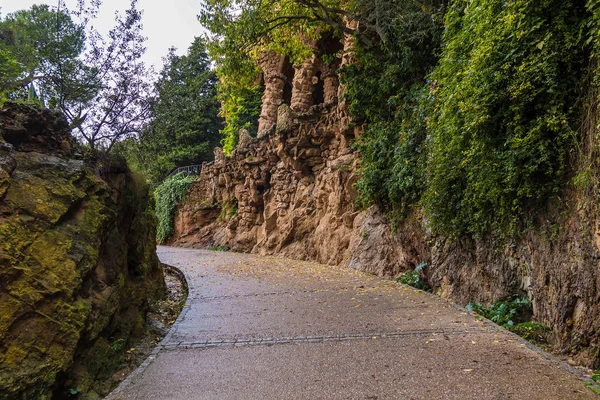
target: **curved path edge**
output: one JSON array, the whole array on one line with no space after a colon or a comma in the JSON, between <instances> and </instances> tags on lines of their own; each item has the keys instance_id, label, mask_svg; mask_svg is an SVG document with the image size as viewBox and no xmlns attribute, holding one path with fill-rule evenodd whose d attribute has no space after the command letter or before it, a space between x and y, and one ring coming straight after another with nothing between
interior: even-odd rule
<instances>
[{"instance_id":1,"label":"curved path edge","mask_svg":"<svg viewBox=\"0 0 600 400\"><path fill-rule=\"evenodd\" d=\"M174 266L163 263L161 263L163 267L172 271L181 279L187 290L187 294L185 303L175 322L163 338L155 347L147 358L133 371L114 389L103 399L108 400L113 400L130 386L135 378L143 373L156 358L158 354L170 340L177 327L177 325L181 323L191 306L191 300L189 282L191 281L184 271Z\"/></svg>"}]
</instances>

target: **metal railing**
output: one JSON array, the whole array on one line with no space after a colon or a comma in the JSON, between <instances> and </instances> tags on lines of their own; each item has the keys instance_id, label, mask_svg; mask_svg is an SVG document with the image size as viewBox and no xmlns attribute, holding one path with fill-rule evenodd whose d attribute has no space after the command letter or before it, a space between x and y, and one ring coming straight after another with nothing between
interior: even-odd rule
<instances>
[{"instance_id":1,"label":"metal railing","mask_svg":"<svg viewBox=\"0 0 600 400\"><path fill-rule=\"evenodd\" d=\"M183 173L186 175L199 175L201 171L202 165L189 165L191 166L186 166L180 167L171 172L168 177L181 173Z\"/></svg>"}]
</instances>

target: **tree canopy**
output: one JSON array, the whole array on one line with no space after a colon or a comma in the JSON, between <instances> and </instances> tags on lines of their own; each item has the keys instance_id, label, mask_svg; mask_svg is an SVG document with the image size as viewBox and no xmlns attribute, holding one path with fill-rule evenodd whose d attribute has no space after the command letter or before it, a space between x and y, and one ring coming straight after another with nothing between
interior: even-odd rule
<instances>
[{"instance_id":1,"label":"tree canopy","mask_svg":"<svg viewBox=\"0 0 600 400\"><path fill-rule=\"evenodd\" d=\"M58 106L89 101L96 89L92 82L83 86L84 81L93 79L93 72L81 59L86 39L83 26L75 23L66 11L52 9L47 5L34 5L28 10L21 10L8 15L4 20L0 21L0 50L6 59L1 64L8 70L9 74L5 76L0 90L14 99L27 95L28 88L33 86L42 100L53 106Z\"/></svg>"},{"instance_id":2,"label":"tree canopy","mask_svg":"<svg viewBox=\"0 0 600 400\"><path fill-rule=\"evenodd\" d=\"M75 132L89 147L92 152L102 149L110 150L115 143L140 131L148 117L151 89L146 68L140 59L145 50L144 45L145 38L141 34L141 14L134 1L124 14L116 16L115 25L104 37L89 24L100 2L93 2L87 9L83 1L76 11L67 10L60 1L57 7L38 5L9 14L0 21L0 70L4 73L0 79L0 99L23 100L34 97L45 106L58 109L64 113Z\"/></svg>"},{"instance_id":3,"label":"tree canopy","mask_svg":"<svg viewBox=\"0 0 600 400\"><path fill-rule=\"evenodd\" d=\"M217 76L210 68L210 63L203 39L197 37L189 48L186 55L177 56L173 47L165 59L165 63L155 86L156 95L151 104L150 121L141 132L135 143L129 143L127 152L131 161L157 185L167 174L177 167L201 163L212 159L214 147L218 145L220 139L219 130L223 127L219 114L220 105L216 97Z\"/></svg>"}]
</instances>

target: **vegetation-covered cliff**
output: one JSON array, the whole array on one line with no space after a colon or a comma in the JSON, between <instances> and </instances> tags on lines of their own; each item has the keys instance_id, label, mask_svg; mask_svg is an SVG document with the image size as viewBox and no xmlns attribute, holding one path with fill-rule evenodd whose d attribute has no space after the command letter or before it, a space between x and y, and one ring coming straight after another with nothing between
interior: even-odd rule
<instances>
[{"instance_id":1,"label":"vegetation-covered cliff","mask_svg":"<svg viewBox=\"0 0 600 400\"><path fill-rule=\"evenodd\" d=\"M152 212L153 200L144 179L130 172L122 160L84 161L70 134L66 120L58 113L30 105L7 103L0 111L0 398L66 398L70 394L85 393L87 398L97 398L110 389L96 383L111 376L117 369L131 340L143 333L148 302L162 294L164 283L155 251L155 219Z\"/></svg>"},{"instance_id":2,"label":"vegetation-covered cliff","mask_svg":"<svg viewBox=\"0 0 600 400\"><path fill-rule=\"evenodd\" d=\"M204 8L201 19L216 35L210 46L221 81L220 93L229 127L236 126L236 106L255 98L244 87L262 91L262 110L255 118L256 139L236 129L226 129L225 154L218 149L215 164L205 164L198 182L193 184L175 219L174 243L192 246L222 245L236 250L285 255L344 265L392 278L421 264L420 273L436 293L463 304L478 302L489 304L516 294L530 298L534 320L553 329L554 349L586 365L600 367L599 273L600 217L598 210L598 92L597 88L598 2L514 1L391 2L291 0L257 5L241 2L240 12L231 12L230 2L212 2Z\"/></svg>"}]
</instances>

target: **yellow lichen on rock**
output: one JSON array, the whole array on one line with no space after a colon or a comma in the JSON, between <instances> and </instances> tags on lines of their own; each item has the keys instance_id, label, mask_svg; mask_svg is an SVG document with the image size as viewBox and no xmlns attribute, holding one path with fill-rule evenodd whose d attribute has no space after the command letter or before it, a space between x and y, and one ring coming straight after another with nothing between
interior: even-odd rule
<instances>
[{"instance_id":1,"label":"yellow lichen on rock","mask_svg":"<svg viewBox=\"0 0 600 400\"><path fill-rule=\"evenodd\" d=\"M104 167L104 180L95 174L92 165L70 157L70 149L60 144L71 141L66 125L58 121L62 117L52 112L25 105L7 104L0 112L0 143L5 127L17 126L6 122L9 118L40 119L46 124L49 146L43 147L25 141L0 145L0 281L2 285L0 293L0 399L65 397L69 388L78 387L85 391L94 383L100 368L107 374L115 368L123 357L122 349L107 351L105 344L116 334L125 341L140 331L150 297L160 294L163 286L162 273L155 252L155 220L147 215L151 209L152 199L144 185L121 165L112 168L109 161ZM27 139L27 132L20 132Z\"/></svg>"}]
</instances>

